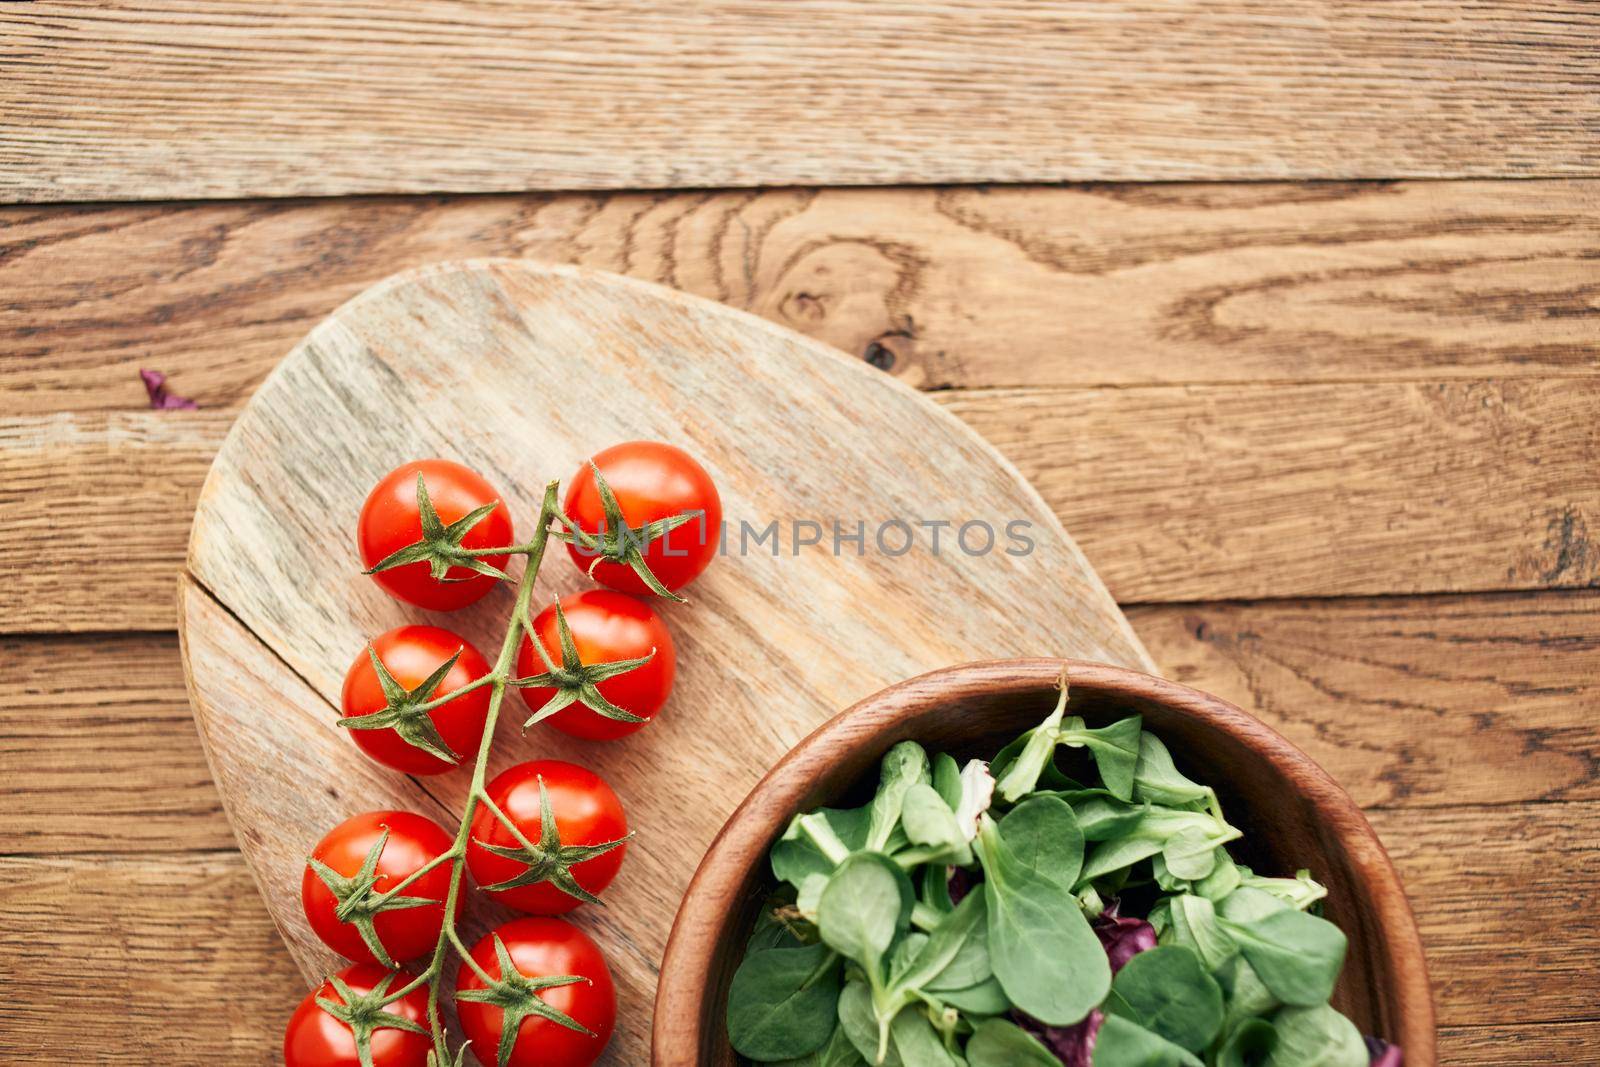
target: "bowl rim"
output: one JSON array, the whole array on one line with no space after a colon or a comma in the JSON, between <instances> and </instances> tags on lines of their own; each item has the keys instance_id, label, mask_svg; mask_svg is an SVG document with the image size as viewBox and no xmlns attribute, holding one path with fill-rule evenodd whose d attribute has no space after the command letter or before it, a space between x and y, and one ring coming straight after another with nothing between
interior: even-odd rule
<instances>
[{"instance_id":1,"label":"bowl rim","mask_svg":"<svg viewBox=\"0 0 1600 1067\"><path fill-rule=\"evenodd\" d=\"M1036 657L966 662L914 676L869 695L819 725L769 769L729 816L702 858L680 904L661 961L652 1028L652 1065L664 1067L693 1063L699 1055L702 1010L716 949L713 939L702 936L736 908L747 868L738 857L762 852L780 832L811 785L811 775L789 773L834 751L839 743L859 744L893 729L904 718L957 689L977 687L994 694L1031 692L1055 685L1064 670L1071 686L1103 695L1159 703L1229 735L1273 764L1318 811L1343 817L1330 820L1363 884L1369 887L1383 938L1374 951L1381 954L1403 1009L1399 1039L1410 1067L1432 1067L1436 1062L1436 1031L1433 1001L1420 934L1400 879L1379 839L1350 795L1316 762L1259 718L1223 699L1182 684L1128 668L1082 660Z\"/></svg>"}]
</instances>

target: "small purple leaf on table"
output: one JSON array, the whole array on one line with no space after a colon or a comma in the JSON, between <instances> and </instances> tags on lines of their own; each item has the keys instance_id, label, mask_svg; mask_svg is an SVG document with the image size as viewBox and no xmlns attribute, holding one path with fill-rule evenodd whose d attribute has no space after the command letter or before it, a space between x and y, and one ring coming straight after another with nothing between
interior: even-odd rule
<instances>
[{"instance_id":1,"label":"small purple leaf on table","mask_svg":"<svg viewBox=\"0 0 1600 1067\"><path fill-rule=\"evenodd\" d=\"M159 371L140 369L139 374L148 395L149 405L152 409L173 410L196 410L198 406L193 400L171 392L166 385L166 375Z\"/></svg>"}]
</instances>

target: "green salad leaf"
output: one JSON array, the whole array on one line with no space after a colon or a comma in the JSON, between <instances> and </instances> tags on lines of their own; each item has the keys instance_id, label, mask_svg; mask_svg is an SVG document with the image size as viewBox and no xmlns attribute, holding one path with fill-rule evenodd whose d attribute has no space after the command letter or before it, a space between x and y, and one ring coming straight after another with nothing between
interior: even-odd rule
<instances>
[{"instance_id":1,"label":"green salad leaf","mask_svg":"<svg viewBox=\"0 0 1600 1067\"><path fill-rule=\"evenodd\" d=\"M1263 1067L1278 1043L1275 1028L1262 1018L1248 1018L1229 1033L1217 1056L1216 1067Z\"/></svg>"},{"instance_id":2,"label":"green salad leaf","mask_svg":"<svg viewBox=\"0 0 1600 1067\"><path fill-rule=\"evenodd\" d=\"M1327 1004L1308 1007L1285 1007L1271 1019L1277 1042L1265 1061L1266 1067L1367 1067L1371 1057L1360 1034L1351 1021Z\"/></svg>"},{"instance_id":3,"label":"green salad leaf","mask_svg":"<svg viewBox=\"0 0 1600 1067\"><path fill-rule=\"evenodd\" d=\"M803 1055L825 1044L834 1028L836 1008L841 989L842 969L838 956L821 944L795 948L771 948L748 955L734 975L729 994L728 1033L735 1050L752 1060L772 1062Z\"/></svg>"},{"instance_id":4,"label":"green salad leaf","mask_svg":"<svg viewBox=\"0 0 1600 1067\"><path fill-rule=\"evenodd\" d=\"M910 844L922 847L913 855L906 858L908 862L930 863L940 861L960 865L971 864L971 852L966 838L957 822L955 812L932 785L916 782L905 792L902 803L902 827Z\"/></svg>"},{"instance_id":5,"label":"green salad leaf","mask_svg":"<svg viewBox=\"0 0 1600 1067\"><path fill-rule=\"evenodd\" d=\"M914 784L931 784L931 773L925 750L917 742L905 741L895 745L884 758L881 770L880 787L868 807L868 824L865 847L871 850L884 850L900 819L905 795Z\"/></svg>"},{"instance_id":6,"label":"green salad leaf","mask_svg":"<svg viewBox=\"0 0 1600 1067\"><path fill-rule=\"evenodd\" d=\"M1017 862L1069 891L1076 881L1083 862L1084 848L1083 835L1072 808L1058 798L1044 793L1025 799L998 822L999 834Z\"/></svg>"},{"instance_id":7,"label":"green salad leaf","mask_svg":"<svg viewBox=\"0 0 1600 1067\"><path fill-rule=\"evenodd\" d=\"M883 981L885 957L897 936L907 928L914 900L908 879L898 866L879 853L864 852L851 855L834 872L821 893L818 908L818 928L823 942L839 954L857 963L870 978Z\"/></svg>"},{"instance_id":8,"label":"green salad leaf","mask_svg":"<svg viewBox=\"0 0 1600 1067\"><path fill-rule=\"evenodd\" d=\"M999 1019L985 1019L978 1024L966 1048L966 1054L969 1067L1060 1067L1060 1060L1035 1038L1011 1022Z\"/></svg>"},{"instance_id":9,"label":"green salad leaf","mask_svg":"<svg viewBox=\"0 0 1600 1067\"><path fill-rule=\"evenodd\" d=\"M1220 924L1270 992L1284 1004L1311 1007L1329 1000L1348 948L1345 936L1334 924L1308 913L1285 909L1250 922L1234 922L1224 918Z\"/></svg>"},{"instance_id":10,"label":"green salad leaf","mask_svg":"<svg viewBox=\"0 0 1600 1067\"><path fill-rule=\"evenodd\" d=\"M1188 1050L1129 1020L1117 1015L1107 1015L1098 1032L1091 1062L1094 1067L1204 1067L1203 1062Z\"/></svg>"},{"instance_id":11,"label":"green salad leaf","mask_svg":"<svg viewBox=\"0 0 1600 1067\"><path fill-rule=\"evenodd\" d=\"M1224 1006L1221 989L1204 967L1199 956L1186 946L1158 946L1133 956L1114 979L1112 996L1107 1003L1109 1011L1135 1022L1175 1044L1192 1051L1203 1050L1214 1040L1223 1023Z\"/></svg>"},{"instance_id":12,"label":"green salad leaf","mask_svg":"<svg viewBox=\"0 0 1600 1067\"><path fill-rule=\"evenodd\" d=\"M1169 750L1156 735L1143 731L1138 740L1138 753L1133 782L1133 798L1140 801L1175 807L1207 805L1214 801L1215 793L1211 788L1194 782L1178 771Z\"/></svg>"},{"instance_id":13,"label":"green salad leaf","mask_svg":"<svg viewBox=\"0 0 1600 1067\"><path fill-rule=\"evenodd\" d=\"M1041 875L1018 860L1002 838L995 823L985 815L975 842L986 874L983 889L987 910L988 947L994 974L1015 1006L1050 1025L1070 1025L1080 1021L1105 998L1110 986L1110 967L1105 953L1073 894L1059 883Z\"/></svg>"}]
</instances>

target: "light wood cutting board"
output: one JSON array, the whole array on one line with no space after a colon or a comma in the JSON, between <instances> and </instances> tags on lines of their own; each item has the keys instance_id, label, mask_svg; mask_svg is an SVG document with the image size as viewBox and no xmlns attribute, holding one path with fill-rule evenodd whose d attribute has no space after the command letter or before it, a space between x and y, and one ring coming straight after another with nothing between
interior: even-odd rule
<instances>
[{"instance_id":1,"label":"light wood cutting board","mask_svg":"<svg viewBox=\"0 0 1600 1067\"><path fill-rule=\"evenodd\" d=\"M653 726L611 745L579 742L544 728L519 736L515 697L502 721L490 773L532 757L563 758L595 768L619 791L638 837L603 909L583 908L575 918L602 942L618 980L621 1017L606 1063L646 1063L657 963L684 887L720 823L772 763L830 715L887 684L929 669L980 658L1054 654L1149 668L1148 656L1085 559L1021 475L970 429L899 382L826 346L724 306L607 273L484 260L407 272L366 291L320 324L265 381L227 437L202 491L179 595L185 662L195 715L226 808L281 934L309 981L340 965L305 925L297 894L305 853L330 826L359 811L404 806L455 826L469 773L413 781L367 761L333 723L343 673L371 635L411 620L455 628L492 656L501 641L509 588L453 615L426 614L392 600L361 574L352 532L367 489L387 470L408 459L445 455L481 471L506 497L524 539L546 480L569 477L586 456L621 439L654 438L679 444L701 459L719 484L734 551L742 520L758 530L777 519L782 546L721 557L689 591L693 603L663 607L680 651L676 692ZM954 544L954 528L969 520L1026 522L1032 552L968 554ZM926 527L909 553L878 553L873 532L888 520L951 522L935 555ZM536 602L583 587L585 581L558 549L548 556ZM831 552L833 521L867 524L867 554ZM822 523L823 545L793 551L794 521ZM474 932L500 916L476 900Z\"/></svg>"}]
</instances>

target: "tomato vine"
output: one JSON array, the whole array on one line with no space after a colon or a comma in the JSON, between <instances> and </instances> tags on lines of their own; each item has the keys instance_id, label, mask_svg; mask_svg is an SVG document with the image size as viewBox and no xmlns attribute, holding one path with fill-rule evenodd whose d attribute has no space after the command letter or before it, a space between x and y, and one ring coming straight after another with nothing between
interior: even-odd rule
<instances>
[{"instance_id":1,"label":"tomato vine","mask_svg":"<svg viewBox=\"0 0 1600 1067\"><path fill-rule=\"evenodd\" d=\"M489 984L499 984L478 966L456 932L455 914L463 888L467 843L478 804L486 800L485 783L488 759L499 714L514 670L519 642L528 623L528 608L550 534L550 525L561 518L557 503L558 483L553 481L546 486L533 537L529 543L496 550L492 554L525 554L527 563L518 584L514 604L502 646L489 674L474 684L490 686L489 709L474 763L462 819L451 849L388 890L382 897L398 896L412 882L440 863L451 864L451 876L445 902L444 924L430 961L422 972L405 985L383 996L382 1004L389 1004L426 985L428 989L427 1016L434 1048L429 1055L430 1067L460 1063L460 1059L451 1057L440 1012L440 989L448 950L452 949ZM390 566L419 561L421 557L384 560ZM419 491L419 502L427 515L431 511L424 490ZM536 999L532 989L519 991L523 998ZM370 1061L370 1049L364 1049L363 1062ZM458 690L442 699L448 700L462 692ZM523 1005L529 1011L536 1010L532 1005ZM430 707L425 701L417 707Z\"/></svg>"},{"instance_id":2,"label":"tomato vine","mask_svg":"<svg viewBox=\"0 0 1600 1067\"><path fill-rule=\"evenodd\" d=\"M471 605L502 580L516 585L501 645L492 662L458 635L434 626L406 625L375 637L347 673L339 724L371 758L406 774L438 774L471 764L464 806L454 833L414 812L368 812L334 827L307 860L301 891L309 922L329 946L358 962L324 981L291 1018L284 1048L288 1067L460 1067L469 1043L484 1063L524 1064L535 1045L540 1063L562 1045L566 1063L592 1063L613 1032L616 991L599 949L580 929L550 917L504 923L469 949L458 929L469 869L484 892L517 909L548 917L597 899L620 865L630 833L620 803L603 780L580 766L553 760L522 763L486 784L488 760L508 689L519 689L531 713L522 728L550 719L552 728L597 741L619 737L648 723L670 693L676 655L669 630L651 608L623 592L682 601L675 591L700 574L716 550L708 531L720 528L721 504L710 477L686 452L658 442L626 442L599 453L577 472L564 507L558 504L559 481L546 484L531 539L519 543L502 499L477 472L443 459L404 464L380 480L363 505L356 538L367 573L392 596L420 607L448 611ZM552 537L565 542L574 564L605 587L557 600L535 619L529 606ZM452 954L458 959L454 997L467 1039L452 1055L440 992ZM666 550L667 535L699 517L701 531L688 552ZM506 563L524 556L522 574L514 580ZM580 817L572 813L596 798L601 806ZM530 810L529 787L537 789L537 815ZM400 964L415 960L422 969L408 974Z\"/></svg>"},{"instance_id":3,"label":"tomato vine","mask_svg":"<svg viewBox=\"0 0 1600 1067\"><path fill-rule=\"evenodd\" d=\"M502 514L485 523L503 503L498 498L476 506L449 523L440 520L423 473L455 464L429 461L396 471L380 484L393 508L395 481L416 470L412 542L384 552L375 563L368 543L362 542L368 569L392 594L419 604L463 606L483 593L459 593L469 584L513 580L498 564L518 554L525 558L501 647L485 673L483 657L470 651L473 676L466 683L445 684L470 646L463 643L418 683L414 674L403 685L371 643L354 670L371 668L368 692L381 693L382 707L347 708L337 725L355 731L382 731L432 758L440 772L471 760L471 776L460 821L448 847L380 891L379 861L390 835L386 826L355 869L336 870L312 857L306 879L319 879L335 901L333 921L350 924L387 973L383 980L358 990L335 974L313 996L317 1007L349 1028L361 1067L374 1067L373 1034L384 1029L426 1035L428 1067L458 1067L467 1044L451 1053L441 1007L442 987L451 953L483 984L456 996L499 1009L502 1029L497 1062L508 1064L523 1020L536 1017L593 1039L595 1033L542 998L539 991L592 981L581 974L522 975L496 932L491 937L500 976L492 976L463 941L457 928L475 819L482 810L510 831L515 847L482 847L528 868L497 889L547 881L579 901L599 901L578 883L568 868L620 847L630 836L589 844L563 844L542 778L539 782L541 817L537 843L490 797L486 783L488 759L508 689L550 694L523 729L575 703L627 729L649 721L602 696L598 685L649 663L657 653L584 664L559 602L554 606L559 662L548 654L530 613L533 591L552 536L628 566L651 593L682 600L651 573L641 553L644 546L695 517L684 513L628 529L616 499L596 464L581 473L594 479L612 531L590 534L558 505L559 481L546 484L531 540L492 548L471 534L485 524L509 534L510 521ZM373 927L376 916L442 902L442 921L420 974L405 975ZM432 716L447 703L487 689L487 705L475 752L454 752ZM450 873L441 902L406 892L444 865ZM519 677L519 657L526 636L544 671ZM425 1029L394 1009L415 1003L426 990ZM673 653L662 629L667 666Z\"/></svg>"}]
</instances>

